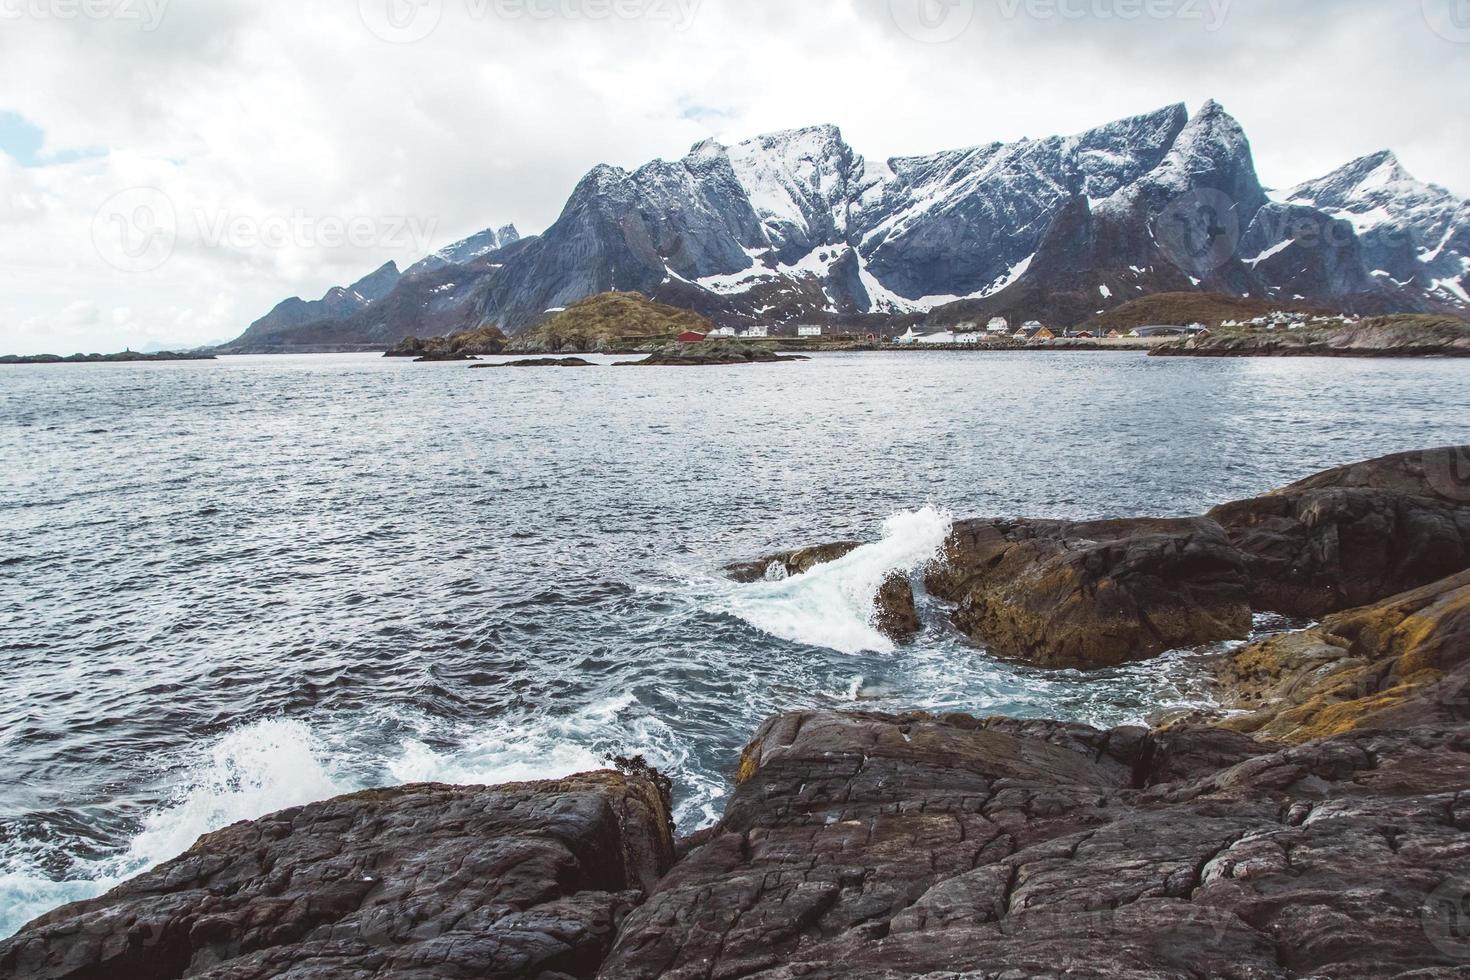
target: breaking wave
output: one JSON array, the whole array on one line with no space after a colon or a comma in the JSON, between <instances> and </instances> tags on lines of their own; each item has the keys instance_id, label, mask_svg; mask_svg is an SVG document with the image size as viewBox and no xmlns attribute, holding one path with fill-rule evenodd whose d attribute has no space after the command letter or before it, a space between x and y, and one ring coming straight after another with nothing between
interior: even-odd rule
<instances>
[{"instance_id":1,"label":"breaking wave","mask_svg":"<svg viewBox=\"0 0 1470 980\"><path fill-rule=\"evenodd\" d=\"M373 786L426 782L472 785L551 779L605 767L609 754L641 754L668 773L680 774L688 754L664 723L646 713L631 694L599 701L562 717L516 714L475 727L460 725L447 729L423 717L392 717L393 726L418 730L374 749L345 717L316 727L299 720L271 718L240 726L206 745L172 777L175 787L166 802L146 814L124 850L96 860L68 857L81 849L74 839L0 846L0 938L7 937L35 917L64 903L96 897L119 883L188 850L200 836L236 822ZM45 872L59 862L69 864L62 881ZM707 802L714 786L697 795Z\"/></svg>"},{"instance_id":2,"label":"breaking wave","mask_svg":"<svg viewBox=\"0 0 1470 980\"><path fill-rule=\"evenodd\" d=\"M931 505L915 511L898 513L885 519L880 540L862 545L841 558L815 566L807 572L784 578L772 578L731 588L723 609L767 633L786 640L853 653L865 651L892 652L894 644L874 627L876 593L891 574L912 574L936 558L953 523L950 514Z\"/></svg>"}]
</instances>

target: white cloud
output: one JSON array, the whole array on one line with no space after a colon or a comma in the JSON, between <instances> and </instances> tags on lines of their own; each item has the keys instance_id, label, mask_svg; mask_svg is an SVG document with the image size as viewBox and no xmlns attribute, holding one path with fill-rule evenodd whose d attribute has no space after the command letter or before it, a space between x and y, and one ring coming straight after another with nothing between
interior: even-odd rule
<instances>
[{"instance_id":1,"label":"white cloud","mask_svg":"<svg viewBox=\"0 0 1470 980\"><path fill-rule=\"evenodd\" d=\"M914 19L891 16L892 5L936 0L878 0L817 4L760 0L420 0L438 25L417 43L393 44L373 34L392 0L328 0L322 3L172 0L151 32L139 19L39 16L65 0L0 0L25 16L0 22L0 111L16 112L45 131L44 153L106 151L74 162L26 168L0 153L1 351L49 350L64 342L97 349L224 339L293 292L313 298L392 259L411 263L424 251L486 226L514 220L525 232L545 228L580 175L599 161L632 167L654 156L674 157L708 134L730 141L775 128L836 121L859 152L876 157L1079 129L1176 101L1216 97L1241 119L1252 138L1263 179L1279 186L1317 175L1361 153L1392 145L1410 169L1462 192L1470 129L1453 96L1470 82L1468 51L1429 30L1416 0L1233 0L1216 25L1183 17L1185 0L1144 0L1170 16L1123 19L1109 0L1023 0L955 0L970 20L944 44L915 41ZM97 213L115 195L139 187L159 189L172 210L171 242L129 224L137 209ZM82 301L111 314L77 325L65 316ZM111 0L147 12L144 0Z\"/></svg>"}]
</instances>

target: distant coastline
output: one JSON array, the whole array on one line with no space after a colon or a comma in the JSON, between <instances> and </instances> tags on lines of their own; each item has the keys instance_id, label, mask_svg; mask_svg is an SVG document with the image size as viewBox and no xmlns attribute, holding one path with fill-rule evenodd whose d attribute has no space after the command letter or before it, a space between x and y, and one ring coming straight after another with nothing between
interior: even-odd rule
<instances>
[{"instance_id":1,"label":"distant coastline","mask_svg":"<svg viewBox=\"0 0 1470 980\"><path fill-rule=\"evenodd\" d=\"M41 364L110 363L169 361L214 360L217 355L207 352L180 352L164 351L147 353L131 351L124 351L110 354L88 353L77 353L64 356L52 354L20 355L0 355L0 364L14 365Z\"/></svg>"}]
</instances>

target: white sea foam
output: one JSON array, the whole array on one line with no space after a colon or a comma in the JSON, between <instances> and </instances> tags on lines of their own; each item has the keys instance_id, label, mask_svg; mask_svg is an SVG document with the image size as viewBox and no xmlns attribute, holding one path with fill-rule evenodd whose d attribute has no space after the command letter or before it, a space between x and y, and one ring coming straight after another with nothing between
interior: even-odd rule
<instances>
[{"instance_id":1,"label":"white sea foam","mask_svg":"<svg viewBox=\"0 0 1470 980\"><path fill-rule=\"evenodd\" d=\"M242 820L346 792L357 787L329 771L324 746L308 726L298 720L266 719L232 730L214 742L203 757L183 770L170 801L147 816L141 829L124 852L98 861L76 861L67 880L57 881L39 872L45 854L33 852L0 854L7 871L0 875L0 936L7 936L33 917L60 904L96 896L123 880L187 850L200 835Z\"/></svg>"},{"instance_id":2,"label":"white sea foam","mask_svg":"<svg viewBox=\"0 0 1470 980\"><path fill-rule=\"evenodd\" d=\"M881 585L892 573L911 574L936 558L953 523L950 514L930 505L919 510L896 514L885 519L880 540L859 547L843 557L783 579L772 576L764 580L732 587L724 602L725 610L766 632L788 640L853 653L866 650L888 653L894 644L874 627L874 601Z\"/></svg>"}]
</instances>

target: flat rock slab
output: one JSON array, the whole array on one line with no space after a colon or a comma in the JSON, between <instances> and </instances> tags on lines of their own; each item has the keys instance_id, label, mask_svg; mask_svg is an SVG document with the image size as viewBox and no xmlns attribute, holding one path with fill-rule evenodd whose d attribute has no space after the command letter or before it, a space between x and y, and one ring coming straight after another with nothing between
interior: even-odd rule
<instances>
[{"instance_id":1,"label":"flat rock slab","mask_svg":"<svg viewBox=\"0 0 1470 980\"><path fill-rule=\"evenodd\" d=\"M95 899L55 909L0 945L0 977L49 978L294 978L591 977L610 946L619 924L673 861L666 802L653 782L641 777L603 771L556 781L486 788L419 785L364 792L243 822L203 837L191 850Z\"/></svg>"},{"instance_id":2,"label":"flat rock slab","mask_svg":"<svg viewBox=\"0 0 1470 980\"><path fill-rule=\"evenodd\" d=\"M1427 584L1470 566L1470 447L1447 447L1389 456L1326 471L1263 496L1218 506L1207 515L1222 525L1247 562L1254 608L1313 618L1376 601Z\"/></svg>"},{"instance_id":3,"label":"flat rock slab","mask_svg":"<svg viewBox=\"0 0 1470 980\"><path fill-rule=\"evenodd\" d=\"M1132 727L1105 732L1062 723L799 712L768 721L743 755L738 787L720 824L704 835L627 922L599 976L605 980L1084 976L1137 978L1446 977L1466 975L1470 954L1456 933L1470 872L1470 735L1463 727L1355 734L1279 752L1228 730L1189 729L1153 734Z\"/></svg>"}]
</instances>

